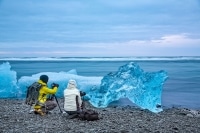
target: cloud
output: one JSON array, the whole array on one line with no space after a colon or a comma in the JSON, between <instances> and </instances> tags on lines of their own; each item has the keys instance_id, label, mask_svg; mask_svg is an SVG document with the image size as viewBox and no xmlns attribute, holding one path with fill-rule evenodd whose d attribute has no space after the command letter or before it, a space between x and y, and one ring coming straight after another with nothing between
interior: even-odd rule
<instances>
[{"instance_id":1,"label":"cloud","mask_svg":"<svg viewBox=\"0 0 200 133\"><path fill-rule=\"evenodd\" d=\"M186 35L188 34L180 34L176 35L167 35L160 38L162 39L154 40L149 41L154 44L159 44L156 46L173 47L187 47L196 46L200 47L200 39L190 38Z\"/></svg>"},{"instance_id":2,"label":"cloud","mask_svg":"<svg viewBox=\"0 0 200 133\"><path fill-rule=\"evenodd\" d=\"M6 56L13 52L13 55L28 56L48 56L48 52L52 56L117 56L152 55L171 55L171 50L175 53L183 55L185 50L191 53L190 51L199 49L199 44L200 32L198 27L200 27L200 19L199 10L200 12L199 0L194 0L190 1L186 0L179 1L175 0L159 1L161 0L125 0L121 1L111 0L91 0L87 1L77 0L48 0L36 2L33 0L19 0L17 1L9 0L0 1L0 28L0 56ZM195 54L200 55L196 52L192 53Z\"/></svg>"},{"instance_id":3,"label":"cloud","mask_svg":"<svg viewBox=\"0 0 200 133\"><path fill-rule=\"evenodd\" d=\"M9 43L3 44L5 43L0 43L1 48L0 55L12 55L32 56L30 57L37 56L48 56L53 57L51 56L58 57L65 56L70 57L68 56L81 57L88 57L95 56L93 57L102 56L156 56L165 56L169 55L180 56L188 55L189 56L200 55L199 51L200 49L200 39L196 38L191 38L189 34L174 34L170 35L166 35L161 37L157 39L145 40L133 40L122 42L111 42L107 43L103 42L99 43L94 42L92 43L75 43L65 44L66 43L39 42L14 43L9 44Z\"/></svg>"}]
</instances>

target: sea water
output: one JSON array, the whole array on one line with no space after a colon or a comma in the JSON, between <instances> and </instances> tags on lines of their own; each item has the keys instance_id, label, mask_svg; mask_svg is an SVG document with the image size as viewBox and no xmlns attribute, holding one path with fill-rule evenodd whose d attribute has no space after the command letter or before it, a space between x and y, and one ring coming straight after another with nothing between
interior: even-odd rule
<instances>
[{"instance_id":1,"label":"sea water","mask_svg":"<svg viewBox=\"0 0 200 133\"><path fill-rule=\"evenodd\" d=\"M160 70L164 70L167 72L169 77L165 83L163 88L162 99L162 105L167 107L174 106L192 108L196 109L200 109L200 57L129 57L127 58L121 57L117 58L0 58L0 65L4 62L9 62L12 68L11 69L17 72L17 76L18 80L21 76L30 76L37 73L44 72L58 72L63 71L67 72L73 69L76 69L78 75L85 76L102 76L102 77L111 72L116 72L120 66L132 61L136 63L146 72L156 72ZM121 104L128 105L132 103L126 99L120 99L122 100L115 103L117 104Z\"/></svg>"}]
</instances>

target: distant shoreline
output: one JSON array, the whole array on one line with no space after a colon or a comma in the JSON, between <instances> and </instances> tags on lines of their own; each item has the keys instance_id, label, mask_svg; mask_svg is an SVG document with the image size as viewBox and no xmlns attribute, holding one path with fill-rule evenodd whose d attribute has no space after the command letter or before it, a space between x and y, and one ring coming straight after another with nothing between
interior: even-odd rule
<instances>
[{"instance_id":1,"label":"distant shoreline","mask_svg":"<svg viewBox=\"0 0 200 133\"><path fill-rule=\"evenodd\" d=\"M195 61L200 61L200 56L136 56L132 57L0 57L0 61L190 61L188 60Z\"/></svg>"}]
</instances>

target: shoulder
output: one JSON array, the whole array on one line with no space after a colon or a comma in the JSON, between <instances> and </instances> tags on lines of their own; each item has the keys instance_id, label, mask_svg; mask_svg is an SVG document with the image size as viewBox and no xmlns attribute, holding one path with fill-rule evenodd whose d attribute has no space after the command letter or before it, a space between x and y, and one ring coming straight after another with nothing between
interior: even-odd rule
<instances>
[{"instance_id":1,"label":"shoulder","mask_svg":"<svg viewBox=\"0 0 200 133\"><path fill-rule=\"evenodd\" d=\"M47 86L48 85L41 80L37 80L39 81L37 82L43 86Z\"/></svg>"}]
</instances>

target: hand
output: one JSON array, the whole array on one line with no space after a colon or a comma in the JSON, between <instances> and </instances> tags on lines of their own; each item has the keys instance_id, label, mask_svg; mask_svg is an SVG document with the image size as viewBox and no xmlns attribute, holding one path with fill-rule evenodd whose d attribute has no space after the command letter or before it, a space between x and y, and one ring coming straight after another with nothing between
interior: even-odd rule
<instances>
[{"instance_id":1,"label":"hand","mask_svg":"<svg viewBox=\"0 0 200 133\"><path fill-rule=\"evenodd\" d=\"M86 93L82 91L80 91L80 95L81 97L86 95Z\"/></svg>"}]
</instances>

